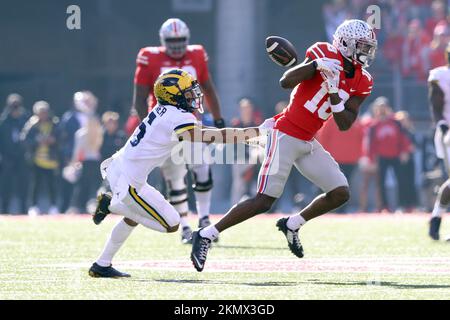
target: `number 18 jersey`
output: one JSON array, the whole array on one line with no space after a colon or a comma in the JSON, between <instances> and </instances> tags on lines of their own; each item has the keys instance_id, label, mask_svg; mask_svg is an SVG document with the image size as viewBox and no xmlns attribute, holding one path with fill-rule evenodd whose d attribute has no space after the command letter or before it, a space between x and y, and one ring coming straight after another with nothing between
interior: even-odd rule
<instances>
[{"instance_id":1,"label":"number 18 jersey","mask_svg":"<svg viewBox=\"0 0 450 320\"><path fill-rule=\"evenodd\" d=\"M281 113L275 116L276 121L275 128L289 135L305 141L311 141L326 120L331 116L332 112L326 85L318 70L315 74L311 79L303 81L294 88L291 94L288 107ZM347 78L345 72L341 70L340 77L339 90L338 94L345 103L352 96L367 96L371 93L373 82L371 75L359 65L354 64L355 72L353 78ZM326 42L317 42L306 50L306 57L312 60L326 57L339 60L343 66L343 57L334 46Z\"/></svg>"}]
</instances>

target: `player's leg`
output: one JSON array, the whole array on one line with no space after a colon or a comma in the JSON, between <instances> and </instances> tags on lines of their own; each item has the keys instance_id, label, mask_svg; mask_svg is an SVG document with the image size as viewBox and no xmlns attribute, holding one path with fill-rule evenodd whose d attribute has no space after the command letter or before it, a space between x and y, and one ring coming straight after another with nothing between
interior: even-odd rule
<instances>
[{"instance_id":1,"label":"player's leg","mask_svg":"<svg viewBox=\"0 0 450 320\"><path fill-rule=\"evenodd\" d=\"M189 167L193 183L193 188L196 200L196 206L199 222L198 227L201 228L205 227L211 224L209 218L211 203L211 198L213 183L211 168L208 164L199 164L195 165L190 165Z\"/></svg>"},{"instance_id":2,"label":"player's leg","mask_svg":"<svg viewBox=\"0 0 450 320\"><path fill-rule=\"evenodd\" d=\"M450 204L450 179L449 179L443 183L439 189L433 209L430 222L429 231L429 236L434 240L439 240L440 236L439 237L439 232L442 219L442 215Z\"/></svg>"},{"instance_id":3,"label":"player's leg","mask_svg":"<svg viewBox=\"0 0 450 320\"><path fill-rule=\"evenodd\" d=\"M192 231L189 225L188 220L189 207L188 206L188 196L187 187L185 181L185 177L187 173L186 165L183 163L175 164L169 157L161 167L161 172L166 183L167 195L169 202L173 206L180 216L181 234L182 243L186 244L191 243Z\"/></svg>"},{"instance_id":4,"label":"player's leg","mask_svg":"<svg viewBox=\"0 0 450 320\"><path fill-rule=\"evenodd\" d=\"M281 195L293 164L300 153L297 146L291 144L291 140L298 140L281 133L274 129L268 140L266 148L266 157L260 171L258 183L258 192L256 196L233 206L223 218L218 223L209 226L193 233L193 245L191 255L195 268L199 271L203 269L209 245L214 239L218 237L219 233L256 215L268 211L272 206L276 199Z\"/></svg>"},{"instance_id":5,"label":"player's leg","mask_svg":"<svg viewBox=\"0 0 450 320\"><path fill-rule=\"evenodd\" d=\"M306 222L324 214L345 204L349 198L349 190L347 180L345 176L340 170L339 166L329 153L323 149L319 142L313 140L310 144L310 151L295 161L295 166L301 173L304 176L321 189L324 193L318 196L307 206L299 213L288 218L282 218L277 223L278 229L284 233L288 241L288 245L291 251L298 257L303 257L303 248L298 237L299 230Z\"/></svg>"}]
</instances>

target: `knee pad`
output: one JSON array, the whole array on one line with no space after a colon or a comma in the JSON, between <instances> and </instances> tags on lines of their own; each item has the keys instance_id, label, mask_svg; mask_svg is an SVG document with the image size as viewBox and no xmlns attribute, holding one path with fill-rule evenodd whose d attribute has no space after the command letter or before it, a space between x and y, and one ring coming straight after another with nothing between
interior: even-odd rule
<instances>
[{"instance_id":1,"label":"knee pad","mask_svg":"<svg viewBox=\"0 0 450 320\"><path fill-rule=\"evenodd\" d=\"M175 181L167 181L167 194L170 203L180 215L181 214L188 212L188 195L186 186L183 179Z\"/></svg>"},{"instance_id":2,"label":"knee pad","mask_svg":"<svg viewBox=\"0 0 450 320\"><path fill-rule=\"evenodd\" d=\"M205 180L201 181L199 181L199 174L193 170L191 172L193 183L192 187L194 191L199 192L205 192L210 191L213 187L212 173L210 167L208 166L207 170L208 170L206 175L207 177L205 182Z\"/></svg>"}]
</instances>

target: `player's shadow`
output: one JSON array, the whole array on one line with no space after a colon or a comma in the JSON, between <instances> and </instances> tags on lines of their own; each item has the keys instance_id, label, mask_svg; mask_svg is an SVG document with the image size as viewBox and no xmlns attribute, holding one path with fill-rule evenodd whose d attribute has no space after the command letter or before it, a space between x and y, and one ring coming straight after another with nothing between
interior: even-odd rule
<instances>
[{"instance_id":1,"label":"player's shadow","mask_svg":"<svg viewBox=\"0 0 450 320\"><path fill-rule=\"evenodd\" d=\"M270 250L268 251L275 250L286 249L286 247L273 247L255 246L245 246L227 245L215 244L214 243L213 248L232 249L242 249L261 250Z\"/></svg>"},{"instance_id":2,"label":"player's shadow","mask_svg":"<svg viewBox=\"0 0 450 320\"><path fill-rule=\"evenodd\" d=\"M373 281L363 281L337 282L329 281L311 280L307 282L303 282L309 284L312 282L315 284L325 285L348 286L366 286L377 287L375 286L384 287L389 287L399 289L443 289L450 288L450 285L432 284L404 284L395 282L387 281L379 281L381 282Z\"/></svg>"},{"instance_id":3,"label":"player's shadow","mask_svg":"<svg viewBox=\"0 0 450 320\"><path fill-rule=\"evenodd\" d=\"M264 287L293 286L297 286L300 284L297 282L284 281L276 282L278 281L256 282L235 282L215 280L211 280L181 279L156 279L152 281L167 283L190 284L201 284L224 285L242 285L251 286Z\"/></svg>"}]
</instances>

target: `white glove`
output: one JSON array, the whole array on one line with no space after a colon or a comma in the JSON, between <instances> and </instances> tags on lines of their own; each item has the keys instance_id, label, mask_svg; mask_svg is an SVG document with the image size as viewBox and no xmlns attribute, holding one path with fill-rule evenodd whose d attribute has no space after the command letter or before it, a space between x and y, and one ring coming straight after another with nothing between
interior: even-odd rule
<instances>
[{"instance_id":1,"label":"white glove","mask_svg":"<svg viewBox=\"0 0 450 320\"><path fill-rule=\"evenodd\" d=\"M259 131L261 132L261 135L265 135L267 134L269 130L273 129L273 128L275 124L275 119L273 118L268 118L270 119L266 119L262 124L258 126Z\"/></svg>"},{"instance_id":2,"label":"white glove","mask_svg":"<svg viewBox=\"0 0 450 320\"><path fill-rule=\"evenodd\" d=\"M339 74L343 69L341 65L339 60L335 59L328 58L324 57L326 58L320 58L313 61L316 61L317 65L316 69L321 72L322 72L328 76Z\"/></svg>"},{"instance_id":3,"label":"white glove","mask_svg":"<svg viewBox=\"0 0 450 320\"><path fill-rule=\"evenodd\" d=\"M328 73L321 72L321 75L325 82L327 89L328 93L331 94L338 93L339 89L339 74L336 75L336 74L329 75Z\"/></svg>"}]
</instances>

